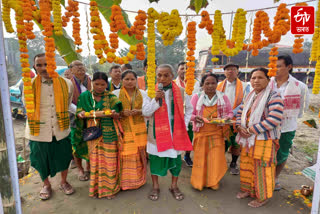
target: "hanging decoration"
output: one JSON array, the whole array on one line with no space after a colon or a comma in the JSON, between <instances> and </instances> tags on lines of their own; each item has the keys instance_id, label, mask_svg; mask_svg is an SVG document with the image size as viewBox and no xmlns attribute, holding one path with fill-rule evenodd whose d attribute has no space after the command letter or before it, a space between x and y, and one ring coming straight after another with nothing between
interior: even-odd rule
<instances>
[{"instance_id":1,"label":"hanging decoration","mask_svg":"<svg viewBox=\"0 0 320 214\"><path fill-rule=\"evenodd\" d=\"M269 55L269 61L270 61L268 65L269 70L268 72L268 76L271 77L275 76L276 74L277 68L277 64L276 64L278 59L277 55L279 54L278 49L278 47L272 47L269 53L270 57Z\"/></svg>"},{"instance_id":2,"label":"hanging decoration","mask_svg":"<svg viewBox=\"0 0 320 214\"><path fill-rule=\"evenodd\" d=\"M147 39L148 37L147 46L148 53L147 58L147 79L148 91L148 95L151 99L155 97L155 80L156 66L155 59L156 61L155 54L155 22L159 17L159 13L155 10L153 8L149 8L148 10L148 14L147 25L148 26L147 31Z\"/></svg>"},{"instance_id":3,"label":"hanging decoration","mask_svg":"<svg viewBox=\"0 0 320 214\"><path fill-rule=\"evenodd\" d=\"M80 34L81 27L80 25L80 21L79 16L80 18L80 13L78 12L79 8L79 3L73 0L68 0L68 7L67 5L65 15L61 17L61 10L60 1L58 0L53 0L56 1L57 6L59 3L60 8L60 10L58 6L56 9L53 10L54 17L56 12L56 14L60 13L60 16L57 15L57 17L53 19L58 21L54 25L55 35L62 36L60 35L63 35L62 27L60 31L60 26L66 27L72 16L73 16L72 21L72 28L73 26L72 36L74 40L74 44L76 45L76 50L74 50L78 53L82 53L82 47L81 49L82 42Z\"/></svg>"},{"instance_id":4,"label":"hanging decoration","mask_svg":"<svg viewBox=\"0 0 320 214\"><path fill-rule=\"evenodd\" d=\"M183 28L180 16L179 15L178 10L172 10L170 15L166 12L162 12L160 15L157 25L157 28L159 32L162 36L163 43L165 46L170 45L172 45L176 37L178 37L182 32Z\"/></svg>"},{"instance_id":5,"label":"hanging decoration","mask_svg":"<svg viewBox=\"0 0 320 214\"><path fill-rule=\"evenodd\" d=\"M53 24L50 19L51 14L50 13L50 1L48 0L40 0L39 2L41 17L41 26L45 26L43 32L42 30L42 34L46 37L44 38L45 42L45 48L46 52L45 53L47 65L46 69L50 77L54 78L58 77L58 73L54 70L56 70L55 53L55 44L53 36Z\"/></svg>"},{"instance_id":6,"label":"hanging decoration","mask_svg":"<svg viewBox=\"0 0 320 214\"><path fill-rule=\"evenodd\" d=\"M187 56L186 60L187 60L186 80L186 93L191 96L194 89L195 79L195 74L194 76L195 70L195 59L194 55L196 47L196 23L194 20L193 22L189 22L187 28L187 48L188 46Z\"/></svg>"},{"instance_id":7,"label":"hanging decoration","mask_svg":"<svg viewBox=\"0 0 320 214\"><path fill-rule=\"evenodd\" d=\"M114 4L111 8L111 14L110 18L111 22L110 23L110 27L111 31L116 33L120 30L123 35L129 34L127 35L131 36L135 35L136 40L142 40L143 38L144 30L147 28L144 26L146 23L147 15L145 11L141 10L138 11L138 15L135 17L135 21L132 27L128 28L123 17L120 6Z\"/></svg>"},{"instance_id":8,"label":"hanging decoration","mask_svg":"<svg viewBox=\"0 0 320 214\"><path fill-rule=\"evenodd\" d=\"M320 90L320 2L318 2L316 17L315 29L312 40L313 40L312 45L310 60L311 61L315 61L317 62L315 68L315 74L313 84L312 93L315 94L319 94ZM319 118L320 116L320 110L319 112Z\"/></svg>"},{"instance_id":9,"label":"hanging decoration","mask_svg":"<svg viewBox=\"0 0 320 214\"><path fill-rule=\"evenodd\" d=\"M205 28L206 28L207 31L209 35L211 35L213 31L213 27L212 20L211 20L208 12L206 11L202 11L201 14L201 21L198 26L198 27L202 29Z\"/></svg>"},{"instance_id":10,"label":"hanging decoration","mask_svg":"<svg viewBox=\"0 0 320 214\"><path fill-rule=\"evenodd\" d=\"M19 40L20 60L21 65L22 69L22 74L24 85L24 93L26 104L25 103L27 115L30 116L34 113L34 109L33 94L31 80L31 71L29 62L29 58L27 44L27 35L26 31L27 31L24 24L24 19L25 17L23 13L24 4L25 3L19 0L16 2L15 21L16 19L17 35Z\"/></svg>"},{"instance_id":11,"label":"hanging decoration","mask_svg":"<svg viewBox=\"0 0 320 214\"><path fill-rule=\"evenodd\" d=\"M290 20L289 9L286 8L286 4L282 2L277 9L277 11L276 15L274 18L273 29L270 28L270 25L269 18L267 13L263 11L257 11L255 21L254 19L253 37L252 42L253 43L248 46L248 50L252 50L252 55L256 57L259 53L259 51L258 50L269 45L270 44L274 43L278 43L280 40L282 35L286 35L286 34L290 29ZM265 39L261 40L261 36L262 30L266 38L268 39Z\"/></svg>"},{"instance_id":12,"label":"hanging decoration","mask_svg":"<svg viewBox=\"0 0 320 214\"><path fill-rule=\"evenodd\" d=\"M37 8L33 5L35 5L35 2L30 0L23 0L22 3L23 17L25 21L24 23L25 29L25 33L28 39L34 39L35 37L34 33L33 32L33 27L34 23L32 21L33 17L32 16L32 12Z\"/></svg>"},{"instance_id":13,"label":"hanging decoration","mask_svg":"<svg viewBox=\"0 0 320 214\"><path fill-rule=\"evenodd\" d=\"M10 0L2 0L2 17L6 31L9 33L13 33L14 31L11 21L10 16L10 8L11 8L9 4L10 2Z\"/></svg>"},{"instance_id":14,"label":"hanging decoration","mask_svg":"<svg viewBox=\"0 0 320 214\"><path fill-rule=\"evenodd\" d=\"M59 36L63 35L62 28L62 21L61 16L62 18L61 7L60 0L51 0L52 8L53 12L53 16L54 34L58 36Z\"/></svg>"},{"instance_id":15,"label":"hanging decoration","mask_svg":"<svg viewBox=\"0 0 320 214\"><path fill-rule=\"evenodd\" d=\"M142 51L143 43L139 43L136 45L130 47L127 56L121 57L116 56L116 50L118 46L119 41L117 31L121 30L128 34L130 30L125 25L123 17L121 13L121 8L117 5L112 6L112 13L110 17L111 21L110 25L112 33L109 34L110 47L103 30L97 3L95 0L90 0L90 8L91 22L90 24L91 28L90 32L93 34L95 54L99 59L99 63L102 64L107 61L110 63L126 64L133 60L135 55L138 55L140 60L143 60L145 55L144 48ZM142 24L142 22L136 22L135 29ZM144 28L139 27L140 31ZM103 53L104 54L108 57L104 57ZM139 19L141 19L141 13Z\"/></svg>"},{"instance_id":16,"label":"hanging decoration","mask_svg":"<svg viewBox=\"0 0 320 214\"><path fill-rule=\"evenodd\" d=\"M211 34L212 40L212 47L211 51L212 55L219 55L221 50L224 55L228 56L234 56L238 54L243 48L243 43L245 38L246 26L246 11L245 11L241 8L237 10L233 23L233 27L232 36L231 40L226 40L226 37L224 27L223 29L222 15L220 10L216 10L215 13L214 18L213 33ZM212 61L215 62L219 60L219 58L213 56Z\"/></svg>"},{"instance_id":17,"label":"hanging decoration","mask_svg":"<svg viewBox=\"0 0 320 214\"><path fill-rule=\"evenodd\" d=\"M225 38L225 30L224 30L221 17L222 15L220 10L216 10L215 13L214 18L213 33L211 34L212 40L212 45L211 52L213 56L219 55L220 53L220 46L221 40L226 39L224 38L220 38L224 36ZM220 59L216 57L212 57L212 62L216 62Z\"/></svg>"}]
</instances>

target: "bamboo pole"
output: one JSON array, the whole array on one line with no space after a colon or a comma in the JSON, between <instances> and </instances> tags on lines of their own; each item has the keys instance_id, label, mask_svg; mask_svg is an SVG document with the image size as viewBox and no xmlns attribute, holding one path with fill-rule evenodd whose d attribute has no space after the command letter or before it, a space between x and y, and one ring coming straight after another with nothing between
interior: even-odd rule
<instances>
[{"instance_id":1,"label":"bamboo pole","mask_svg":"<svg viewBox=\"0 0 320 214\"><path fill-rule=\"evenodd\" d=\"M0 186L0 190L2 197L2 202L4 210L4 213L14 213L21 214L21 202L19 188L19 183L16 158L14 134L13 130L11 113L9 91L8 80L5 57L4 44L3 30L2 19L2 15L1 4L0 7L0 48L0 69L0 133Z\"/></svg>"}]
</instances>

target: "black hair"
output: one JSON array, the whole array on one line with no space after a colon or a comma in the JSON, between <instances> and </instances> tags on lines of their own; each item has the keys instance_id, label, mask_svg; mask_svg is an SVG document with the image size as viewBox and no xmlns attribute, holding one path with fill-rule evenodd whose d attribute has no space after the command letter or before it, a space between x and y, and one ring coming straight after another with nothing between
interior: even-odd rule
<instances>
[{"instance_id":1,"label":"black hair","mask_svg":"<svg viewBox=\"0 0 320 214\"><path fill-rule=\"evenodd\" d=\"M278 56L278 60L284 60L285 65L287 66L292 65L293 67L293 61L291 57L292 56L285 54L287 55L284 55ZM292 67L289 71L290 75L291 74L293 70Z\"/></svg>"},{"instance_id":2,"label":"black hair","mask_svg":"<svg viewBox=\"0 0 320 214\"><path fill-rule=\"evenodd\" d=\"M34 63L36 58L45 57L45 53L41 53L34 56Z\"/></svg>"},{"instance_id":3,"label":"black hair","mask_svg":"<svg viewBox=\"0 0 320 214\"><path fill-rule=\"evenodd\" d=\"M125 67L130 70L132 70L132 66L129 64L124 64L124 68Z\"/></svg>"},{"instance_id":4,"label":"black hair","mask_svg":"<svg viewBox=\"0 0 320 214\"><path fill-rule=\"evenodd\" d=\"M267 78L267 79L271 79L270 78L268 75L268 69L261 67L253 69L250 73L250 79L251 77L252 76L254 72L258 71L262 71L265 75Z\"/></svg>"},{"instance_id":5,"label":"black hair","mask_svg":"<svg viewBox=\"0 0 320 214\"><path fill-rule=\"evenodd\" d=\"M181 62L179 62L178 67L178 69L181 65L185 65L187 63L183 61Z\"/></svg>"},{"instance_id":6,"label":"black hair","mask_svg":"<svg viewBox=\"0 0 320 214\"><path fill-rule=\"evenodd\" d=\"M206 74L202 77L200 85L202 87L204 84L205 80L209 77L210 77L210 76L215 78L217 83L218 83L218 79L217 75L216 75L212 73L207 73L209 74Z\"/></svg>"},{"instance_id":7,"label":"black hair","mask_svg":"<svg viewBox=\"0 0 320 214\"><path fill-rule=\"evenodd\" d=\"M93 74L92 82L93 81L101 79L104 80L107 84L108 85L106 90L109 90L109 83L107 74L103 72L98 72L100 71L96 72Z\"/></svg>"},{"instance_id":8,"label":"black hair","mask_svg":"<svg viewBox=\"0 0 320 214\"><path fill-rule=\"evenodd\" d=\"M143 62L143 64L144 68L148 66L147 61L147 57ZM155 60L155 64L157 65L157 60Z\"/></svg>"},{"instance_id":9,"label":"black hair","mask_svg":"<svg viewBox=\"0 0 320 214\"><path fill-rule=\"evenodd\" d=\"M133 74L136 80L137 78L137 74L132 70L127 70L123 72L121 76L122 81L126 76L128 74Z\"/></svg>"},{"instance_id":10,"label":"black hair","mask_svg":"<svg viewBox=\"0 0 320 214\"><path fill-rule=\"evenodd\" d=\"M109 73L112 72L113 69L120 69L120 65L114 65L109 69Z\"/></svg>"}]
</instances>

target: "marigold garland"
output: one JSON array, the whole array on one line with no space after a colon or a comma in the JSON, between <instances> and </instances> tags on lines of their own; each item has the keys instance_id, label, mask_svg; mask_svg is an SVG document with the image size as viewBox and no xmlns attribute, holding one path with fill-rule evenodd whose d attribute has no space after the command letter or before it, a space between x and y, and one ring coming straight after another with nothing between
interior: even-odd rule
<instances>
[{"instance_id":1,"label":"marigold garland","mask_svg":"<svg viewBox=\"0 0 320 214\"><path fill-rule=\"evenodd\" d=\"M201 14L201 21L198 26L198 27L202 29L205 28L206 28L207 31L209 35L211 35L213 31L213 27L212 20L211 20L208 12L206 11L202 11Z\"/></svg>"},{"instance_id":2,"label":"marigold garland","mask_svg":"<svg viewBox=\"0 0 320 214\"><path fill-rule=\"evenodd\" d=\"M54 31L55 35L59 36L63 35L62 28L62 22L61 15L62 17L61 11L61 7L60 0L51 0L52 7L53 11L53 17L54 27Z\"/></svg>"},{"instance_id":3,"label":"marigold garland","mask_svg":"<svg viewBox=\"0 0 320 214\"><path fill-rule=\"evenodd\" d=\"M147 46L148 50L147 61L147 66L148 64L147 71L147 79L148 91L148 95L151 99L155 97L155 73L156 67L155 60L155 20L159 18L159 13L155 10L153 8L149 8L147 14L148 12L147 27L148 25L147 32L147 39L148 37Z\"/></svg>"},{"instance_id":4,"label":"marigold garland","mask_svg":"<svg viewBox=\"0 0 320 214\"><path fill-rule=\"evenodd\" d=\"M214 18L213 33L211 34L212 40L212 45L211 52L213 56L221 54L220 53L220 45L221 41L225 40L225 31L223 27L222 20L221 16L222 16L221 12L220 10L216 10L215 13ZM211 58L212 62L216 62L220 59L216 57ZM223 37L224 35L224 38L220 38Z\"/></svg>"},{"instance_id":5,"label":"marigold garland","mask_svg":"<svg viewBox=\"0 0 320 214\"><path fill-rule=\"evenodd\" d=\"M50 77L54 78L58 77L58 73L54 70L56 70L55 53L55 43L53 37L52 39L53 33L53 24L50 19L50 4L49 0L40 0L39 2L41 17L41 23L43 27L44 25L44 31L43 29L42 34L46 37L44 38L45 42L45 48L46 54L45 52L46 57L47 67L47 71Z\"/></svg>"},{"instance_id":6,"label":"marigold garland","mask_svg":"<svg viewBox=\"0 0 320 214\"><path fill-rule=\"evenodd\" d=\"M317 62L315 68L315 74L313 84L312 93L315 94L319 94L320 90L320 2L318 2L317 10L316 15L315 31L312 40L313 40L312 45L310 60L315 61ZM319 115L320 117L320 113L319 111Z\"/></svg>"},{"instance_id":7,"label":"marigold garland","mask_svg":"<svg viewBox=\"0 0 320 214\"><path fill-rule=\"evenodd\" d=\"M270 28L270 24L268 15L266 12L262 11L257 11L255 15L256 15L256 17L254 21L253 34L252 45L251 43L248 47L249 50L253 49L252 54L253 56L257 56L259 52L258 50L262 48L267 46L272 43L278 43L280 40L282 35L285 35L290 29L290 20L289 9L286 8L286 4L282 3L282 5L281 3L277 9L276 17L275 15L274 19L274 23L273 29ZM262 30L264 34L268 39L261 40L261 36Z\"/></svg>"},{"instance_id":8,"label":"marigold garland","mask_svg":"<svg viewBox=\"0 0 320 214\"><path fill-rule=\"evenodd\" d=\"M5 27L6 31L9 33L13 33L14 31L11 21L10 16L10 11L9 0L2 0L2 17Z\"/></svg>"},{"instance_id":9,"label":"marigold garland","mask_svg":"<svg viewBox=\"0 0 320 214\"><path fill-rule=\"evenodd\" d=\"M268 76L272 77L276 75L277 68L277 64L276 64L278 59L277 55L279 54L278 51L278 47L274 47L270 49L269 56L270 54L269 61L270 61L268 65L269 70L268 72Z\"/></svg>"},{"instance_id":10,"label":"marigold garland","mask_svg":"<svg viewBox=\"0 0 320 214\"><path fill-rule=\"evenodd\" d=\"M189 95L191 95L194 89L195 79L194 73L195 71L195 62L194 52L196 48L196 22L192 21L194 22L189 22L187 28L187 45L188 47L187 58L186 58L188 62L187 61L186 80L186 93Z\"/></svg>"},{"instance_id":11,"label":"marigold garland","mask_svg":"<svg viewBox=\"0 0 320 214\"><path fill-rule=\"evenodd\" d=\"M176 37L180 35L182 32L183 28L180 16L179 15L178 10L172 10L170 16L168 12L163 12L161 13L157 24L157 28L159 32L162 36L163 43L166 47L168 45L172 45Z\"/></svg>"},{"instance_id":12,"label":"marigold garland","mask_svg":"<svg viewBox=\"0 0 320 214\"><path fill-rule=\"evenodd\" d=\"M90 31L93 35L95 53L99 59L99 63L102 64L107 61L110 63L114 62L120 64L126 64L134 59L135 55L137 55L137 59L142 60L144 59L145 55L143 43L139 43L135 46L131 46L127 55L128 56L120 57L116 56L116 50L118 47L118 43L119 43L117 31L125 29L125 23L120 20L122 20L121 9L119 6L112 6L112 14L110 17L111 21L110 25L112 33L109 34L110 47L103 30L97 3L95 0L90 0L90 11L91 18L90 27L91 27ZM104 53L106 56L105 58Z\"/></svg>"},{"instance_id":13,"label":"marigold garland","mask_svg":"<svg viewBox=\"0 0 320 214\"><path fill-rule=\"evenodd\" d=\"M66 11L64 15L63 17L62 15L62 26L65 27L66 27L68 22L69 22L71 17L73 16L74 12L78 11L78 5L79 3L73 0L68 0L68 6L66 7Z\"/></svg>"},{"instance_id":14,"label":"marigold garland","mask_svg":"<svg viewBox=\"0 0 320 214\"><path fill-rule=\"evenodd\" d=\"M230 41L223 39L220 44L220 48L225 55L229 57L230 56L234 56L236 55L242 50L245 37L246 29L246 21L247 23L246 17L246 13L247 12L240 8L236 11L235 17L233 22L233 26L232 37ZM225 36L220 36L221 38L225 38ZM218 23L222 23L222 21Z\"/></svg>"},{"instance_id":15,"label":"marigold garland","mask_svg":"<svg viewBox=\"0 0 320 214\"><path fill-rule=\"evenodd\" d=\"M28 39L34 39L35 37L34 33L33 32L33 27L34 23L32 22L33 16L32 18L32 13L35 8L35 6L34 8L35 2L30 0L23 0L22 6L23 12L23 17L25 21L24 24L25 28L25 32Z\"/></svg>"},{"instance_id":16,"label":"marigold garland","mask_svg":"<svg viewBox=\"0 0 320 214\"><path fill-rule=\"evenodd\" d=\"M32 116L34 112L34 103L33 98L34 96L32 91L31 78L31 72L30 68L28 51L27 44L27 40L26 29L24 23L24 18L25 18L22 11L25 5L23 5L25 2L19 0L15 3L17 4L15 10L15 17L17 30L17 34L19 41L20 59L22 70L22 74L24 85L24 93L26 104L26 111L28 116Z\"/></svg>"}]
</instances>

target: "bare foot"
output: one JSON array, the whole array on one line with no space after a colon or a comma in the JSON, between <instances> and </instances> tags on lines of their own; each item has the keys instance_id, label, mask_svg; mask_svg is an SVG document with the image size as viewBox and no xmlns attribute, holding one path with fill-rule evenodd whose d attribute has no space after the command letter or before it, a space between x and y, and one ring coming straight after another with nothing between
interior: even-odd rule
<instances>
[{"instance_id":1,"label":"bare foot","mask_svg":"<svg viewBox=\"0 0 320 214\"><path fill-rule=\"evenodd\" d=\"M247 192L239 192L236 196L236 198L241 199L243 199L248 197L251 195Z\"/></svg>"},{"instance_id":2,"label":"bare foot","mask_svg":"<svg viewBox=\"0 0 320 214\"><path fill-rule=\"evenodd\" d=\"M269 201L267 200L263 200L265 201L260 202L256 199L248 203L248 207L249 206L253 208L257 208L260 207L264 205Z\"/></svg>"},{"instance_id":3,"label":"bare foot","mask_svg":"<svg viewBox=\"0 0 320 214\"><path fill-rule=\"evenodd\" d=\"M210 189L217 191L218 190L220 186L219 187L219 183L215 185L209 188L212 188Z\"/></svg>"}]
</instances>

